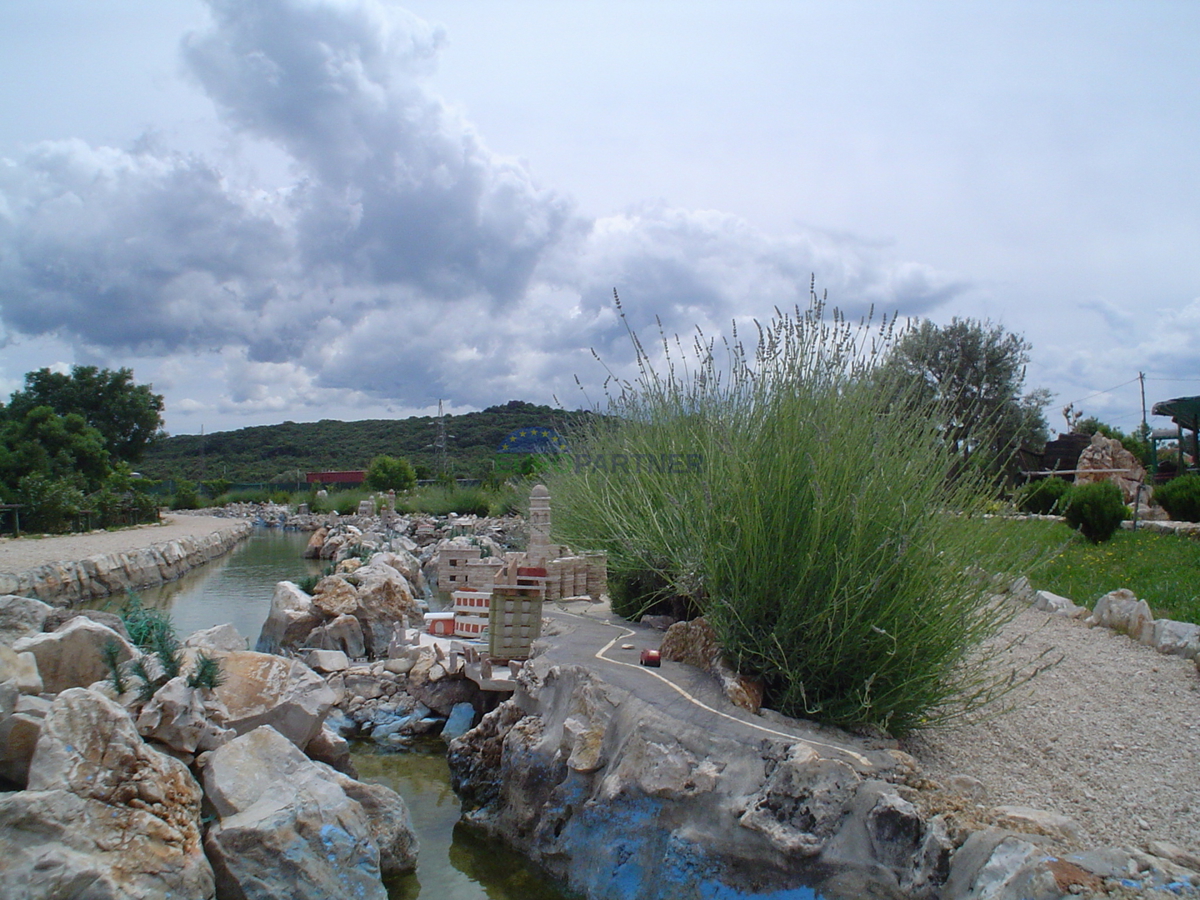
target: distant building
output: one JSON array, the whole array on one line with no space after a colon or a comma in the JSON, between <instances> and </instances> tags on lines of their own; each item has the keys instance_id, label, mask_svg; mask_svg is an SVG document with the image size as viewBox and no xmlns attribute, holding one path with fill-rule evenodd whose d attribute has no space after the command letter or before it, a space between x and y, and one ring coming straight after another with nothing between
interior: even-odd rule
<instances>
[{"instance_id":1,"label":"distant building","mask_svg":"<svg viewBox=\"0 0 1200 900\"><path fill-rule=\"evenodd\" d=\"M336 471L334 472L320 472L306 473L305 480L307 484L325 484L360 485L365 481L366 471Z\"/></svg>"}]
</instances>

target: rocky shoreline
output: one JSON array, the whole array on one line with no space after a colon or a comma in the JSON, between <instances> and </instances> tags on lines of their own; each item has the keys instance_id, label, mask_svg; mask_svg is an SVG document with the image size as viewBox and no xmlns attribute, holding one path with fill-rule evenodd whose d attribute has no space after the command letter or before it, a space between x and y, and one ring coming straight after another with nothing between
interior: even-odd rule
<instances>
[{"instance_id":1,"label":"rocky shoreline","mask_svg":"<svg viewBox=\"0 0 1200 900\"><path fill-rule=\"evenodd\" d=\"M253 532L253 522L236 521L213 532L204 534L188 534L135 549L90 555L83 559L46 562L21 571L0 572L0 595L18 595L40 599L53 605L64 606L114 594L155 586L174 580L196 567L224 555Z\"/></svg>"}]
</instances>

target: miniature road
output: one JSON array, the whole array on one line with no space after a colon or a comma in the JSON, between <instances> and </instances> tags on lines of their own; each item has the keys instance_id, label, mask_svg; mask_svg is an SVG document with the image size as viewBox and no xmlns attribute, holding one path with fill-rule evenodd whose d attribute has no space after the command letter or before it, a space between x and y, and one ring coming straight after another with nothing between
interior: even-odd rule
<instances>
[{"instance_id":1,"label":"miniature road","mask_svg":"<svg viewBox=\"0 0 1200 900\"><path fill-rule=\"evenodd\" d=\"M854 746L829 733L792 720L779 721L754 715L730 703L713 677L688 665L664 660L658 669L639 665L641 650L658 648L664 633L623 620L599 609L579 612L546 606L555 634L544 636L549 645L545 655L556 663L581 666L603 676L605 681L702 730L737 738L750 743L772 740L807 744L823 757L840 758L862 772L895 768L895 761L887 752Z\"/></svg>"}]
</instances>

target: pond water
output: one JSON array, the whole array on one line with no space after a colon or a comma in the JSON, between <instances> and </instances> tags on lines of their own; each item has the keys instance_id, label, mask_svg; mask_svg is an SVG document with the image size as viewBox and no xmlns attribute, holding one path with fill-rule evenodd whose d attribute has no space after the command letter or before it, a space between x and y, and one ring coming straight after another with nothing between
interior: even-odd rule
<instances>
[{"instance_id":1,"label":"pond water","mask_svg":"<svg viewBox=\"0 0 1200 900\"><path fill-rule=\"evenodd\" d=\"M252 650L269 612L275 585L282 580L296 580L308 574L318 574L329 561L303 559L302 555L310 535L305 532L258 528L252 536L229 553L191 571L175 581L138 592L144 604L167 612L181 638L195 631L226 623L233 624L248 641ZM119 606L123 599L110 601L110 606Z\"/></svg>"},{"instance_id":2,"label":"pond water","mask_svg":"<svg viewBox=\"0 0 1200 900\"><path fill-rule=\"evenodd\" d=\"M420 844L417 872L387 882L389 900L537 900L567 900L575 895L566 893L532 867L526 859L500 842L490 841L459 824L459 801L450 786L450 775L445 756L445 745L439 736L418 741L403 751L386 750L365 742L354 746L353 759L362 780L389 786L406 800Z\"/></svg>"},{"instance_id":3,"label":"pond water","mask_svg":"<svg viewBox=\"0 0 1200 900\"><path fill-rule=\"evenodd\" d=\"M399 752L363 742L355 747L353 757L361 778L396 789L408 805L420 844L417 873L392 880L387 886L390 900L568 900L572 896L541 875L521 856L500 843L484 840L459 824L459 802L451 789L444 742L437 736ZM139 592L144 604L167 611L179 635L229 622L253 645L269 611L276 582L319 573L328 562L301 558L309 537L307 533L258 528L253 536L223 557L198 568L172 583ZM108 607L119 608L124 598L109 598Z\"/></svg>"}]
</instances>

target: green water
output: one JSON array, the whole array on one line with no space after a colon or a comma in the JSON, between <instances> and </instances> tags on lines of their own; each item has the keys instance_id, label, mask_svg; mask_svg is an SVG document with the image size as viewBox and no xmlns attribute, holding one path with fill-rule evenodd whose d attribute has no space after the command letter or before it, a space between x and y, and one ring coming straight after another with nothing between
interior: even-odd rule
<instances>
[{"instance_id":1,"label":"green water","mask_svg":"<svg viewBox=\"0 0 1200 900\"><path fill-rule=\"evenodd\" d=\"M525 858L500 843L486 840L459 824L459 802L450 787L450 776L445 757L445 745L439 737L420 742L405 751L384 750L366 742L355 746L352 757L362 780L391 787L406 800L420 844L417 873L391 880L387 885L390 900L547 900L568 900L576 895L566 893L532 867Z\"/></svg>"},{"instance_id":2,"label":"green water","mask_svg":"<svg viewBox=\"0 0 1200 900\"><path fill-rule=\"evenodd\" d=\"M162 609L168 613L181 638L195 631L226 623L234 625L252 650L269 611L275 586L281 580L295 580L305 575L319 573L328 561L302 559L302 554L310 535L304 532L260 528L249 538L227 554L191 571L174 582L138 591L145 605ZM124 601L124 596L108 600L109 607L118 606Z\"/></svg>"}]
</instances>

